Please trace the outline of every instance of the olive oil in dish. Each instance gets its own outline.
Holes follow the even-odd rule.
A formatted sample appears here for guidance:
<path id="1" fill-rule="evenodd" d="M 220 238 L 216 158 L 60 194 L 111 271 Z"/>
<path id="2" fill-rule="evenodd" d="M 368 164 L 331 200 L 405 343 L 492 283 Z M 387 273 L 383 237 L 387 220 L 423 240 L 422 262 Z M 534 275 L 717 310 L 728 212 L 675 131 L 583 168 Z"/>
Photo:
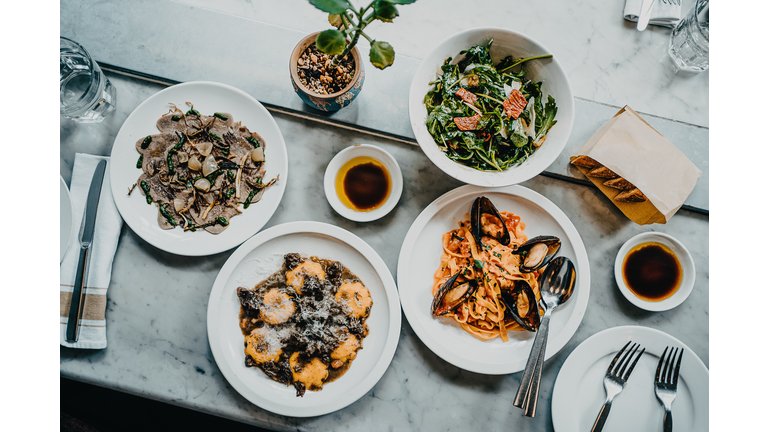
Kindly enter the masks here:
<path id="1" fill-rule="evenodd" d="M 335 182 L 336 192 L 341 202 L 350 209 L 361 212 L 369 212 L 382 206 L 387 200 L 391 192 L 392 186 L 391 176 L 384 164 L 370 156 L 361 156 L 350 159 L 339 170 Z"/>
<path id="2" fill-rule="evenodd" d="M 682 268 L 679 260 L 672 250 L 665 245 L 657 242 L 646 242 L 637 245 L 628 252 L 624 260 L 622 270 L 624 281 L 631 292 L 641 299 L 654 302 L 664 300 L 672 296 L 680 286 L 682 281 Z"/>

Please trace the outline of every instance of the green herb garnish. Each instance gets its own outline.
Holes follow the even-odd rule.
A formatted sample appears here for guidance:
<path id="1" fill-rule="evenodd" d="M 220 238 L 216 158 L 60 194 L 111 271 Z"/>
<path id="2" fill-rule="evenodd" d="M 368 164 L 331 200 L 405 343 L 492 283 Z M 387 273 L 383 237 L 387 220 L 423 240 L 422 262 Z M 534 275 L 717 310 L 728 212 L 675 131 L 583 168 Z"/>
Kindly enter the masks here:
<path id="1" fill-rule="evenodd" d="M 176 225 L 177 227 L 177 222 L 173 216 L 168 212 L 167 208 L 167 204 L 162 206 L 161 205 L 160 210 L 161 214 L 165 217 L 169 224 L 170 224 L 175 227 Z"/>
<path id="2" fill-rule="evenodd" d="M 151 142 L 152 141 L 152 137 L 150 136 L 148 136 L 142 141 L 141 146 L 142 149 L 146 149 Z"/>
<path id="3" fill-rule="evenodd" d="M 228 117 L 223 114 L 219 113 L 214 113 L 214 117 L 216 117 L 220 119 L 225 121 L 228 120 Z"/>
<path id="4" fill-rule="evenodd" d="M 139 158 L 138 159 L 136 164 L 136 168 L 137 168 L 141 169 L 143 165 L 143 154 L 140 154 Z"/>

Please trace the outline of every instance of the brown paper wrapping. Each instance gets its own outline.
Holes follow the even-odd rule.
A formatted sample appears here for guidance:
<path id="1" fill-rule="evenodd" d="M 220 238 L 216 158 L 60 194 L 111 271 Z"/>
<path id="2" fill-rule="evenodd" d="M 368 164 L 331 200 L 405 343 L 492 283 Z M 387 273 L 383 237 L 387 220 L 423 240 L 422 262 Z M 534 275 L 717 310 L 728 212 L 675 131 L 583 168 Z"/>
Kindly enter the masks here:
<path id="1" fill-rule="evenodd" d="M 617 202 L 612 199 L 622 191 L 601 184 L 608 179 L 587 177 L 594 184 L 630 219 L 638 224 L 666 223 L 684 203 L 694 188 L 697 180 L 702 173 L 685 155 L 629 107 L 625 106 L 613 118 L 603 125 L 571 159 L 581 155 L 588 156 L 594 159 L 635 185 L 649 200 L 638 203 Z M 576 167 L 586 176 L 587 168 Z"/>

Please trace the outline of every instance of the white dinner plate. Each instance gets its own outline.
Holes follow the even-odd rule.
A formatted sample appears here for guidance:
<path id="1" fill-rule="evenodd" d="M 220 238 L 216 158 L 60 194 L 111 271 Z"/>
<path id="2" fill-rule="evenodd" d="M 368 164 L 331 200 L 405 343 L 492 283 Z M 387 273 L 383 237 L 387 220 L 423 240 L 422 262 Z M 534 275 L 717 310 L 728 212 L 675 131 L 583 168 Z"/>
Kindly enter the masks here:
<path id="1" fill-rule="evenodd" d="M 74 212 L 70 192 L 63 178 L 60 175 L 60 262 L 62 261 L 72 237 L 74 230 Z"/>
<path id="2" fill-rule="evenodd" d="M 655 397 L 653 381 L 660 356 L 667 345 L 684 349 L 679 376 L 677 395 L 672 405 L 673 428 L 675 432 L 697 432 L 709 430 L 709 370 L 691 349 L 675 338 L 661 331 L 641 326 L 623 326 L 608 329 L 594 335 L 580 344 L 569 356 L 558 373 L 553 392 L 551 411 L 555 432 L 587 431 L 592 428 L 606 396 L 603 384 L 603 378 L 610 363 L 616 354 L 629 340 L 639 343 L 646 351 L 636 365 L 623 390 L 614 398 L 611 409 L 603 430 L 607 432 L 615 431 L 632 432 L 661 431 L 664 409 Z"/>
<path id="3" fill-rule="evenodd" d="M 409 323 L 421 340 L 436 354 L 446 361 L 458 367 L 472 372 L 493 375 L 514 373 L 523 370 L 528 358 L 535 334 L 531 332 L 509 332 L 509 342 L 503 342 L 498 338 L 488 341 L 477 339 L 465 331 L 452 319 L 432 317 L 431 311 L 433 276 L 439 266 L 442 249 L 442 234 L 457 228 L 459 221 L 468 219 L 472 204 L 477 197 L 487 196 L 500 211 L 510 211 L 520 216 L 526 225 L 525 234 L 530 238 L 540 235 L 555 235 L 563 242 L 558 256 L 566 256 L 573 261 L 577 274 L 576 286 L 572 297 L 552 314 L 545 359 L 549 359 L 563 347 L 576 331 L 584 315 L 589 297 L 590 275 L 587 253 L 581 238 L 570 220 L 556 205 L 540 194 L 521 186 L 490 188 L 466 185 L 445 194 L 430 204 L 416 219 L 409 230 L 403 243 L 398 264 L 398 283 L 402 306 Z"/>
<path id="4" fill-rule="evenodd" d="M 309 417 L 330 413 L 350 405 L 368 392 L 379 380 L 391 362 L 399 339 L 401 318 L 397 288 L 388 268 L 378 254 L 364 241 L 348 231 L 325 223 L 303 221 L 283 224 L 264 230 L 240 246 L 225 263 L 214 282 L 208 305 L 207 326 L 209 343 L 217 365 L 226 379 L 241 395 L 254 404 L 276 414 L 295 417 Z M 363 341 L 363 347 L 349 369 L 341 378 L 325 385 L 321 391 L 307 391 L 303 397 L 297 397 L 295 388 L 277 382 L 269 378 L 258 368 L 247 368 L 244 363 L 244 337 L 239 326 L 240 306 L 236 291 L 241 286 L 250 288 L 281 268 L 284 255 L 291 252 L 339 261 L 361 279 L 370 292 L 373 302 L 370 315 L 366 321 L 370 333 Z"/>
<path id="5" fill-rule="evenodd" d="M 122 126 L 115 140 L 111 154 L 110 175 L 111 187 L 116 206 L 126 223 L 144 240 L 158 248 L 171 253 L 187 256 L 201 256 L 215 254 L 235 247 L 259 231 L 269 220 L 276 210 L 282 198 L 288 178 L 287 152 L 282 135 L 272 116 L 255 98 L 240 90 L 224 84 L 209 82 L 189 82 L 167 88 L 151 96 L 135 109 Z M 231 218 L 229 227 L 220 234 L 215 235 L 203 230 L 185 232 L 179 227 L 168 230 L 161 229 L 157 221 L 159 208 L 154 204 L 148 205 L 140 191 L 136 190 L 129 196 L 127 192 L 137 181 L 143 171 L 135 166 L 139 155 L 134 145 L 142 137 L 160 133 L 155 124 L 161 116 L 169 112 L 171 102 L 185 112 L 190 108 L 184 102 L 191 102 L 195 109 L 203 114 L 211 115 L 215 112 L 227 112 L 231 114 L 235 122 L 240 122 L 252 132 L 258 132 L 265 140 L 266 175 L 265 182 L 279 175 L 279 180 L 265 192 L 261 201 L 253 204 L 241 214 Z"/>

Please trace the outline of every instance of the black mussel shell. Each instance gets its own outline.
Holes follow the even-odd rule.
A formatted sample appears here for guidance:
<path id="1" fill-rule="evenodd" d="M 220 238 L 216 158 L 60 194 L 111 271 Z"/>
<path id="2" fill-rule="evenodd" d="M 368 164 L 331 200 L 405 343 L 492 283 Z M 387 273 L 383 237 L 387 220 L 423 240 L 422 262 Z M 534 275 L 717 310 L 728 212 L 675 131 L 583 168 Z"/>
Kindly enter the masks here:
<path id="1" fill-rule="evenodd" d="M 476 280 L 469 280 L 465 283 L 459 284 L 455 284 L 461 273 L 456 273 L 442 285 L 436 294 L 433 300 L 431 310 L 433 315 L 438 316 L 444 315 L 457 308 L 458 306 L 466 301 L 474 294 L 478 287 Z M 459 297 L 450 302 L 450 304 L 444 304 L 444 300 L 447 294 L 454 289 L 464 289 L 466 292 L 461 293 Z"/>
<path id="2" fill-rule="evenodd" d="M 481 223 L 481 214 L 486 213 L 495 216 L 502 222 L 502 230 L 501 235 L 494 237 L 489 234 L 485 234 L 494 238 L 503 245 L 507 246 L 510 242 L 510 235 L 502 217 L 497 209 L 487 197 L 482 196 L 476 199 L 473 204 L 471 211 L 471 230 L 477 245 L 481 245 L 480 241 L 484 234 L 482 231 Z"/>
<path id="3" fill-rule="evenodd" d="M 537 236 L 529 240 L 514 251 L 513 254 L 523 254 L 519 268 L 522 273 L 529 273 L 534 271 L 549 263 L 551 259 L 555 257 L 559 251 L 561 246 L 561 242 L 559 238 L 554 236 Z M 530 252 L 536 247 L 543 249 L 536 255 L 542 258 L 531 261 L 535 256 Z M 543 258 L 540 253 L 544 253 Z M 546 247 L 545 252 L 543 247 Z"/>
<path id="4" fill-rule="evenodd" d="M 517 323 L 527 331 L 536 332 L 540 325 L 540 315 L 538 303 L 534 292 L 527 282 L 518 279 L 515 284 L 512 290 L 502 290 L 501 297 L 506 306 L 506 314 L 510 315 Z M 524 295 L 529 303 L 529 310 L 525 317 L 520 316 L 517 306 L 517 302 L 520 295 Z"/>

